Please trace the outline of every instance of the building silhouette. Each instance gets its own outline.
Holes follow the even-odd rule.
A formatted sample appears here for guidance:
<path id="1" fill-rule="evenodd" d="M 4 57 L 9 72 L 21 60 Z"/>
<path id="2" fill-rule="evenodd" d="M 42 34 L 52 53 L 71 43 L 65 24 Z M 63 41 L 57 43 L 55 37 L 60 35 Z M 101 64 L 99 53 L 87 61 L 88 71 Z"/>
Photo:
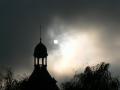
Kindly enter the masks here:
<path id="1" fill-rule="evenodd" d="M 33 57 L 34 55 L 34 69 L 30 77 L 29 78 L 27 83 L 24 89 L 27 90 L 59 90 L 58 86 L 56 85 L 57 81 L 52 77 L 51 76 L 48 71 L 47 68 L 47 57 L 48 55 L 46 46 L 42 43 L 41 37 L 40 36 L 40 41 L 38 45 L 35 47 Z"/>

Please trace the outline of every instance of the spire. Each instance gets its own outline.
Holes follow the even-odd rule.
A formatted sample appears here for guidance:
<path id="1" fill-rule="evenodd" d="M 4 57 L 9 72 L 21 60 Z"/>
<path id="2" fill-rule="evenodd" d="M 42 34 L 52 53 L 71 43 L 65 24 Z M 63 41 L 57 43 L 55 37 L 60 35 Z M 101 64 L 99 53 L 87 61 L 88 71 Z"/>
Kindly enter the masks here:
<path id="1" fill-rule="evenodd" d="M 40 44 L 42 39 L 41 36 L 41 24 L 40 26 Z"/>

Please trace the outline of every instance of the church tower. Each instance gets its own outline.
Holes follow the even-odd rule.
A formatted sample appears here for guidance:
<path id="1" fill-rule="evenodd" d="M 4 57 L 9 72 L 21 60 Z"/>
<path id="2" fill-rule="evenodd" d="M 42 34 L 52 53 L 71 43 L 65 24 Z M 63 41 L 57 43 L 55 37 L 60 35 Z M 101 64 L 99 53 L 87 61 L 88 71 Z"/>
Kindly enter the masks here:
<path id="1" fill-rule="evenodd" d="M 27 87 L 26 86 L 25 90 L 59 90 L 58 86 L 56 84 L 57 81 L 52 77 L 51 76 L 48 71 L 47 68 L 47 57 L 48 55 L 46 46 L 42 43 L 41 34 L 40 36 L 40 41 L 37 45 L 34 50 L 34 55 L 33 53 L 34 59 L 34 69 L 31 75 L 28 80 Z"/>

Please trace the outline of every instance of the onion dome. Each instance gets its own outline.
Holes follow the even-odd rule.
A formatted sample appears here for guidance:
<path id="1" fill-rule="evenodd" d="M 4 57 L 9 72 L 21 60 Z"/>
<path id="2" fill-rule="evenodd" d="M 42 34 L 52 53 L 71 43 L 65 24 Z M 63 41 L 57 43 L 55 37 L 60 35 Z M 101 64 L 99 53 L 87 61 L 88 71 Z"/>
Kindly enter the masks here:
<path id="1" fill-rule="evenodd" d="M 37 58 L 46 58 L 48 55 L 46 46 L 40 41 L 40 43 L 35 47 L 34 52 L 34 57 Z"/>

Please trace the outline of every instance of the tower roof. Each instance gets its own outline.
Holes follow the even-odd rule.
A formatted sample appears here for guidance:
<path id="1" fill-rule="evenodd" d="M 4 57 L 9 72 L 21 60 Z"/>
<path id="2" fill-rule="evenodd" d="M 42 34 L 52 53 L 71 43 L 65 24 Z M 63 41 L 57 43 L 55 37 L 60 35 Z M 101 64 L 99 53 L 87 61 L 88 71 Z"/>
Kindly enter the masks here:
<path id="1" fill-rule="evenodd" d="M 37 58 L 44 58 L 48 56 L 47 49 L 45 45 L 40 41 L 40 43 L 35 47 L 34 52 L 34 57 Z"/>
<path id="2" fill-rule="evenodd" d="M 41 69 L 40 66 L 37 66 L 34 70 L 30 77 L 29 77 L 27 85 L 25 89 L 26 90 L 59 90 L 58 86 L 56 84 L 57 81 L 52 77 L 51 76 L 47 70 L 47 69 L 43 67 Z"/>

